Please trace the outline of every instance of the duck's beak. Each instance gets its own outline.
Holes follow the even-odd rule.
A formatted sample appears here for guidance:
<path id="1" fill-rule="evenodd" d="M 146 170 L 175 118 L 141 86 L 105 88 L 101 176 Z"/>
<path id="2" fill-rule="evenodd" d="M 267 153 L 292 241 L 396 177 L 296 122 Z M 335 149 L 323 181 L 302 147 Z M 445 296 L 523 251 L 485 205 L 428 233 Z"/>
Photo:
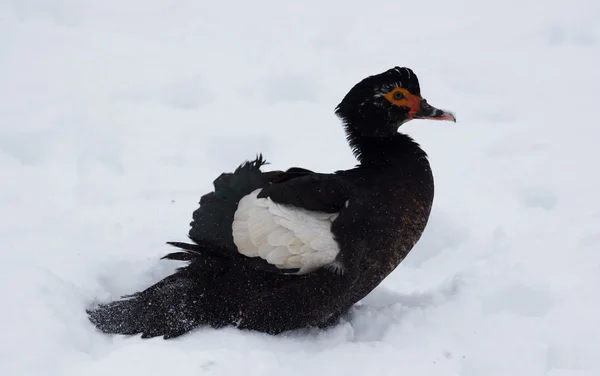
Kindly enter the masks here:
<path id="1" fill-rule="evenodd" d="M 447 120 L 457 122 L 454 114 L 448 111 L 441 110 L 429 105 L 425 99 L 421 99 L 419 105 L 418 110 L 412 114 L 412 119 L 420 119 L 443 120 Z"/>

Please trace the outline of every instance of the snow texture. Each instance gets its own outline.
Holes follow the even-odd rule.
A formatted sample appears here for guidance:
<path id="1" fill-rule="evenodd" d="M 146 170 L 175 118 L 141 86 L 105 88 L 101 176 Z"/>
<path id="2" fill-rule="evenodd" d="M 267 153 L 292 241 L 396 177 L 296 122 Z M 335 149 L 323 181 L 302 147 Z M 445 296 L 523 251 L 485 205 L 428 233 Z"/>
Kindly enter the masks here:
<path id="1" fill-rule="evenodd" d="M 337 218 L 339 213 L 330 213 L 310 211 L 300 208 L 278 204 L 267 198 L 257 198 L 262 189 L 258 189 L 240 200 L 232 226 L 233 240 L 240 253 L 250 257 L 259 257 L 281 269 L 299 268 L 297 274 L 305 274 L 327 265 L 331 266 L 339 252 L 339 247 L 331 232 L 331 224 Z M 342 266 L 338 262 L 333 267 L 335 271 Z"/>
<path id="2" fill-rule="evenodd" d="M 237 375 L 584 376 L 600 376 L 600 193 L 598 106 L 600 85 L 600 4 L 597 0 L 413 1 L 316 1 L 286 2 L 271 0 L 216 2 L 185 0 L 0 0 L 0 298 L 0 376 L 108 375 Z M 85 308 L 149 286 L 181 264 L 158 259 L 170 250 L 165 241 L 185 241 L 192 212 L 217 175 L 262 152 L 275 170 L 295 166 L 321 171 L 349 168 L 355 164 L 333 108 L 358 80 L 397 65 L 411 67 L 420 78 L 422 93 L 432 105 L 455 111 L 458 122 L 413 121 L 401 127 L 428 151 L 437 184 L 431 220 L 420 242 L 401 266 L 355 308 L 346 322 L 326 331 L 300 331 L 275 337 L 229 329 L 200 329 L 174 341 L 107 336 L 96 331 L 86 318 Z"/>

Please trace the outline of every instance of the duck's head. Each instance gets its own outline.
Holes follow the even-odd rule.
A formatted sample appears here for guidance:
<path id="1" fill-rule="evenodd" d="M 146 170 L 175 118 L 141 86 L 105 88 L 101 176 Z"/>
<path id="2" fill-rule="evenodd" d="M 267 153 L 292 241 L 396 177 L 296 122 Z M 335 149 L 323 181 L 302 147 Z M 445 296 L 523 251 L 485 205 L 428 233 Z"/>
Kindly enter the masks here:
<path id="1" fill-rule="evenodd" d="M 452 113 L 432 107 L 421 95 L 419 82 L 417 76 L 411 69 L 403 67 L 396 67 L 379 74 L 367 77 L 353 87 L 336 108 L 335 112 L 343 121 L 348 133 L 355 137 L 388 137 L 394 135 L 402 124 L 414 119 L 448 120 L 456 122 L 456 117 Z"/>

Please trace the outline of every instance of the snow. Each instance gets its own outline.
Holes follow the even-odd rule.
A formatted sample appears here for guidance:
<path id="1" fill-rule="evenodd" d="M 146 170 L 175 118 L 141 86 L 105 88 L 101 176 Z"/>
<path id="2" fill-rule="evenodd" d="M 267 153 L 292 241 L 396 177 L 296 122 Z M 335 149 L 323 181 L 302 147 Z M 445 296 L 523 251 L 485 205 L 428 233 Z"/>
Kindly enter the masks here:
<path id="1" fill-rule="evenodd" d="M 322 1 L 283 2 L 271 0 L 218 2 L 138 0 L 0 0 L 0 300 L 0 375 L 286 375 L 321 374 L 333 375 L 590 376 L 600 374 L 600 251 L 600 226 L 597 111 L 600 88 L 600 4 L 597 0 L 552 1 L 532 0 L 483 2 L 475 0 L 398 2 Z M 173 341 L 99 334 L 86 319 L 85 307 L 142 289 L 170 273 L 179 264 L 157 260 L 168 251 L 165 241 L 185 240 L 192 211 L 215 177 L 262 152 L 274 168 L 298 166 L 327 172 L 355 164 L 333 109 L 351 86 L 364 77 L 398 65 L 411 67 L 419 76 L 423 93 L 432 105 L 456 112 L 458 122 L 413 121 L 402 127 L 428 151 L 436 180 L 436 197 L 431 219 L 423 238 L 402 265 L 355 309 L 350 320 L 326 331 L 303 331 L 276 337 L 227 329 L 201 329 Z"/>

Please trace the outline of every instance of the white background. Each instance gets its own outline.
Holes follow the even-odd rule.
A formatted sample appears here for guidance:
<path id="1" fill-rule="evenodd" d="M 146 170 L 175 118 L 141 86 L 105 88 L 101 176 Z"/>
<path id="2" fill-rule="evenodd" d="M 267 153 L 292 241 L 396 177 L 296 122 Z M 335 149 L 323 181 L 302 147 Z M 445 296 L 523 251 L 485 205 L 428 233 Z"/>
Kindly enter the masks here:
<path id="1" fill-rule="evenodd" d="M 600 146 L 600 2 L 594 0 L 329 1 L 65 0 L 0 0 L 0 375 L 36 375 L 247 375 L 272 375 L 591 376 L 600 374 L 600 207 L 598 203 Z M 353 167 L 355 163 L 333 109 L 356 81 L 397 65 L 411 67 L 420 78 L 423 94 L 432 105 L 456 112 L 458 122 L 413 121 L 402 127 L 428 151 L 436 181 L 435 205 L 425 234 L 404 263 L 356 309 L 350 321 L 324 332 L 304 332 L 274 337 L 228 329 L 216 331 L 203 328 L 177 340 L 112 337 L 98 333 L 86 319 L 85 307 L 142 289 L 170 273 L 179 264 L 157 260 L 170 249 L 164 242 L 185 240 L 191 216 L 201 195 L 211 189 L 213 179 L 262 151 L 274 170 L 298 166 L 325 172 Z"/>

